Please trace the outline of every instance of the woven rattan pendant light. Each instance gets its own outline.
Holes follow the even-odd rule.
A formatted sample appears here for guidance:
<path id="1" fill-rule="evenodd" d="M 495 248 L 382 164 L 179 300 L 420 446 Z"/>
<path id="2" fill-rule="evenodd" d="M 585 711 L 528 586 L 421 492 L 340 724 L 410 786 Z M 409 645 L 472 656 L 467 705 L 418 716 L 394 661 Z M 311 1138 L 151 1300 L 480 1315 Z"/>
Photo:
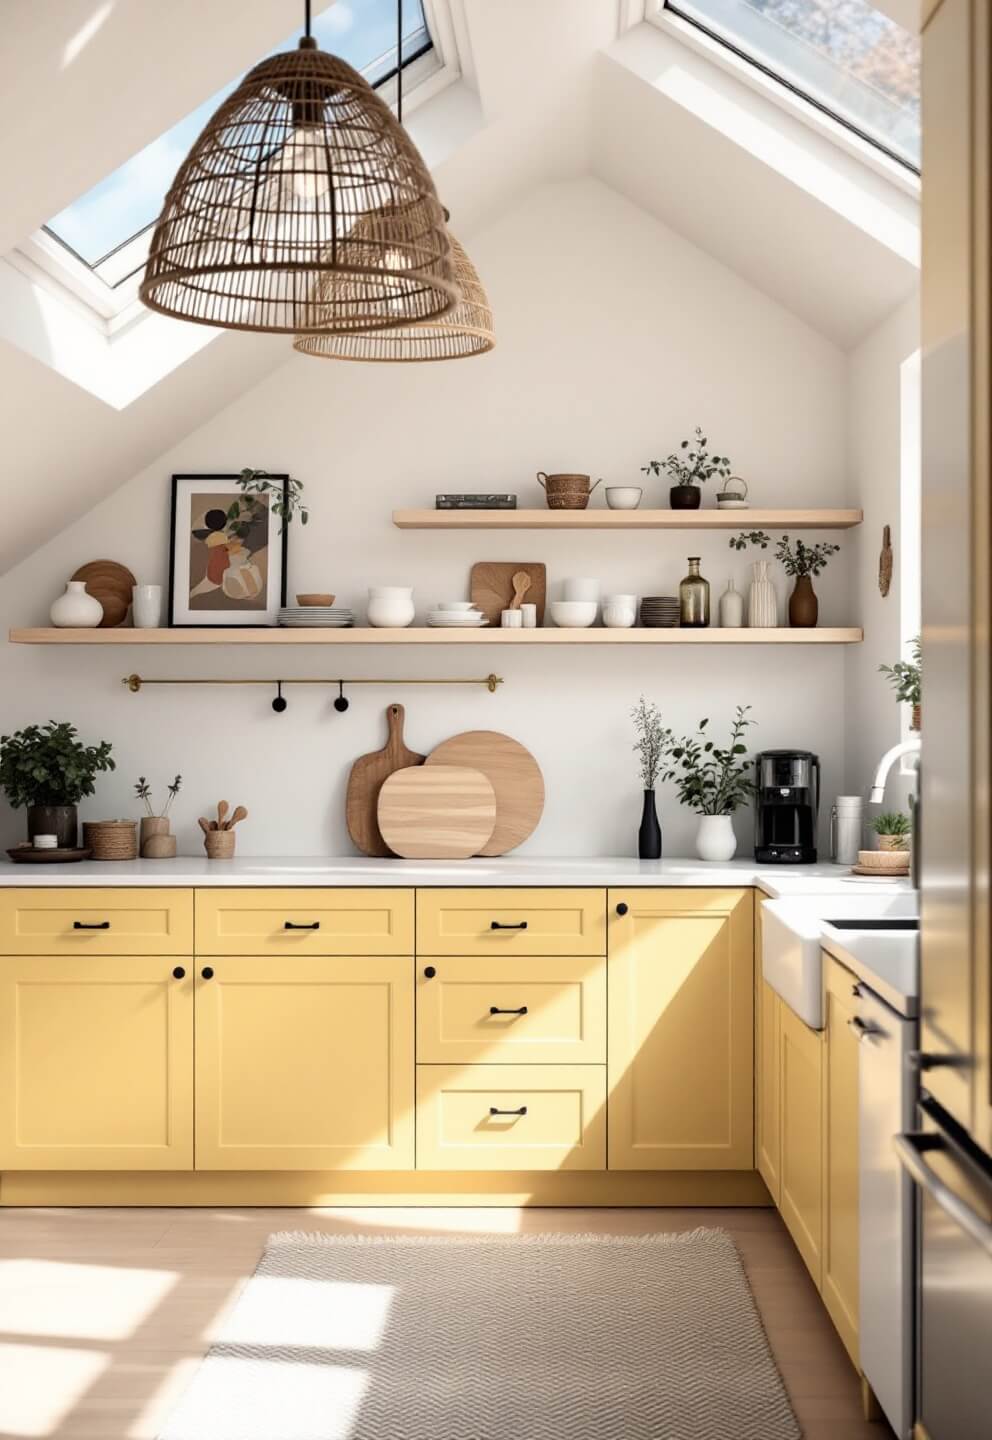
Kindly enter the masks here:
<path id="1" fill-rule="evenodd" d="M 310 2 L 306 0 L 306 32 L 298 50 L 269 57 L 254 68 L 212 117 L 177 172 L 155 230 L 140 292 L 145 305 L 168 315 L 217 327 L 283 333 L 362 334 L 439 318 L 460 298 L 443 214 L 430 173 L 402 126 L 368 82 L 344 61 L 320 50 L 310 34 Z"/>

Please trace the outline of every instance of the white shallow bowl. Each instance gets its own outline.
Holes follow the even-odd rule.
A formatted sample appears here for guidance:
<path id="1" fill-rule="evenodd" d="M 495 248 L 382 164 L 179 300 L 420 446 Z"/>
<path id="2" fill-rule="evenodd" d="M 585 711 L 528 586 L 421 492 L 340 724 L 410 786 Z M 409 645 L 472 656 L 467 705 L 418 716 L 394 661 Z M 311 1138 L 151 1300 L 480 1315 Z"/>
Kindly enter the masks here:
<path id="1" fill-rule="evenodd" d="M 443 602 L 436 602 L 435 608 L 437 611 L 452 612 L 457 612 L 468 611 L 476 608 L 473 601 L 445 601 Z"/>
<path id="2" fill-rule="evenodd" d="M 608 507 L 614 509 L 633 509 L 638 507 L 643 493 L 642 487 L 607 487 L 605 493 Z"/>
<path id="3" fill-rule="evenodd" d="M 550 605 L 550 612 L 555 625 L 561 628 L 587 628 L 594 624 L 599 607 L 595 601 L 553 601 Z"/>

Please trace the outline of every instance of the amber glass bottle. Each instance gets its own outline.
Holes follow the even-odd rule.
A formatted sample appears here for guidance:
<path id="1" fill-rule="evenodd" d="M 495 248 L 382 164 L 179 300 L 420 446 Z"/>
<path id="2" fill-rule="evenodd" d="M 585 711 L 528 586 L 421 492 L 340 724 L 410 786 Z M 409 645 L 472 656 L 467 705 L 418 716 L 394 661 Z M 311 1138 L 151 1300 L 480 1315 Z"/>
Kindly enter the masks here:
<path id="1" fill-rule="evenodd" d="M 700 557 L 689 557 L 689 574 L 681 581 L 679 589 L 680 611 L 680 624 L 684 627 L 693 627 L 700 628 L 710 626 L 710 584 L 700 573 Z"/>

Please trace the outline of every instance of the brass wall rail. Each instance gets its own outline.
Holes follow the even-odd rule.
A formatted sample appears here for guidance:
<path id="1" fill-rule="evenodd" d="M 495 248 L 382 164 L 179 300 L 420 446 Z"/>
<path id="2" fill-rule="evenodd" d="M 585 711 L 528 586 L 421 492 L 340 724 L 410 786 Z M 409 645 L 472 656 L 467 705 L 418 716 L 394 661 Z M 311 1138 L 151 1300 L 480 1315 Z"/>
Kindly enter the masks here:
<path id="1" fill-rule="evenodd" d="M 363 686 L 460 685 L 483 686 L 492 694 L 503 682 L 503 678 L 491 673 L 485 677 L 457 678 L 345 678 L 341 677 L 325 678 L 302 677 L 298 678 L 252 678 L 146 677 L 133 673 L 122 678 L 122 685 L 131 693 L 137 693 L 147 686 L 167 685 L 224 686 L 267 686 L 276 688 L 276 699 L 272 702 L 274 711 L 281 714 L 288 706 L 282 695 L 283 686 L 299 685 L 338 686 L 339 694 L 333 705 L 340 712 L 347 710 L 349 702 L 344 695 L 344 686 Z"/>

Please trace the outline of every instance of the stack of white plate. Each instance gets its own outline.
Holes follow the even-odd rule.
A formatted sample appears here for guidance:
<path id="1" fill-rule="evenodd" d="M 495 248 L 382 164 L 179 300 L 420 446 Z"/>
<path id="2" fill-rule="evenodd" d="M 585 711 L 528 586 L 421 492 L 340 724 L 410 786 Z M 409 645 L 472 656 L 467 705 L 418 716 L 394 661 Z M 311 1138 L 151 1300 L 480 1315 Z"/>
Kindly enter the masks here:
<path id="1" fill-rule="evenodd" d="M 429 611 L 427 615 L 427 623 L 429 627 L 440 628 L 481 628 L 489 623 L 487 617 L 474 606 L 468 605 L 458 609 L 442 607 Z"/>
<path id="2" fill-rule="evenodd" d="M 280 627 L 295 628 L 307 627 L 314 628 L 347 628 L 354 625 L 354 611 L 346 607 L 322 606 L 285 606 L 278 612 L 278 623 Z"/>

